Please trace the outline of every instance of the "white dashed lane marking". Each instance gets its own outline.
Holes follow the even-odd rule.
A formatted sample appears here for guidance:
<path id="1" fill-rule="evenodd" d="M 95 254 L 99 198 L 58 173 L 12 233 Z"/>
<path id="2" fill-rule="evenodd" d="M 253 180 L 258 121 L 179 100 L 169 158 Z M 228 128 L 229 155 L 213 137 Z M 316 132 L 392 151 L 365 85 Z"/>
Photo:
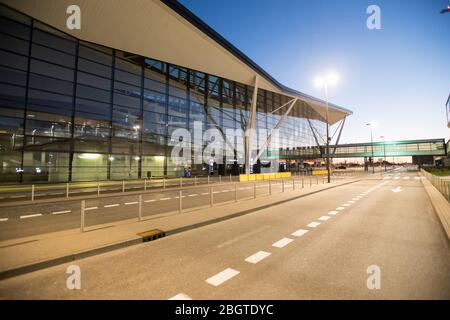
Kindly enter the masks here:
<path id="1" fill-rule="evenodd" d="M 337 207 L 336 209 L 337 211 L 341 211 L 345 209 L 344 207 Z"/>
<path id="2" fill-rule="evenodd" d="M 192 298 L 191 298 L 187 295 L 183 293 L 180 293 L 168 299 L 169 300 L 192 300 Z"/>
<path id="3" fill-rule="evenodd" d="M 307 227 L 314 228 L 315 228 L 319 225 L 321 224 L 318 222 L 312 222 L 308 224 Z"/>
<path id="4" fill-rule="evenodd" d="M 168 198 L 164 198 L 158 199 L 161 201 L 170 200 L 171 199 L 169 196 Z"/>
<path id="5" fill-rule="evenodd" d="M 269 256 L 270 256 L 271 253 L 263 251 L 260 251 L 246 258 L 245 261 L 251 263 L 255 264 L 259 262 Z"/>
<path id="6" fill-rule="evenodd" d="M 338 214 L 338 211 L 332 211 L 327 214 L 329 215 L 333 215 L 334 216 Z"/>
<path id="7" fill-rule="evenodd" d="M 143 202 L 147 203 L 151 202 L 155 202 L 157 200 L 152 199 L 150 200 L 146 200 Z"/>
<path id="8" fill-rule="evenodd" d="M 94 210 L 98 209 L 98 207 L 89 207 L 84 209 L 86 210 L 84 211 Z"/>
<path id="9" fill-rule="evenodd" d="M 320 216 L 322 217 L 318 218 L 318 220 L 325 221 L 326 221 L 332 217 L 328 216 Z"/>
<path id="10" fill-rule="evenodd" d="M 240 272 L 236 270 L 229 268 L 228 268 L 223 271 L 207 279 L 206 282 L 214 286 L 218 286 L 232 278 L 239 274 Z"/>
<path id="11" fill-rule="evenodd" d="M 8 218 L 0 218 L 0 222 L 3 222 L 8 221 Z"/>
<path id="12" fill-rule="evenodd" d="M 109 204 L 111 205 L 106 205 L 104 206 L 105 208 L 116 207 L 120 205 L 121 204 Z"/>
<path id="13" fill-rule="evenodd" d="M 42 216 L 42 214 L 33 214 L 29 215 L 24 215 L 20 216 L 20 219 L 25 219 L 29 218 Z"/>
<path id="14" fill-rule="evenodd" d="M 124 204 L 126 205 L 131 205 L 138 204 L 138 202 L 136 201 L 134 202 L 128 202 Z"/>
<path id="15" fill-rule="evenodd" d="M 60 211 L 50 213 L 53 215 L 58 215 L 62 214 L 71 213 L 71 210 L 67 210 L 65 211 Z"/>
<path id="16" fill-rule="evenodd" d="M 307 233 L 308 231 L 309 230 L 300 229 L 291 234 L 292 235 L 296 237 L 300 237 Z"/>
<path id="17" fill-rule="evenodd" d="M 293 239 L 288 238 L 284 238 L 272 244 L 273 247 L 282 248 L 287 245 L 293 241 Z"/>

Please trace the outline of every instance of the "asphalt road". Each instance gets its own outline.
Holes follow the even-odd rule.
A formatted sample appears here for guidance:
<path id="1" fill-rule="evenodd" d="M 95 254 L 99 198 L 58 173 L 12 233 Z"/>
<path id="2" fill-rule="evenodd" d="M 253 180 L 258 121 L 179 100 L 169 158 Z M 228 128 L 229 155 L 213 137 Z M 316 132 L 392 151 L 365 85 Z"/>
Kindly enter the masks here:
<path id="1" fill-rule="evenodd" d="M 308 196 L 303 198 L 237 218 L 153 241 L 73 262 L 81 268 L 81 290 L 66 289 L 66 264 L 0 281 L 0 298 L 55 299 L 130 299 L 167 299 L 171 298 L 218 299 L 450 299 L 450 258 L 449 243 L 418 177 L 415 172 L 403 172 L 380 179 L 368 179 Z M 380 271 L 380 289 L 367 289 L 368 269 L 376 265 Z"/>

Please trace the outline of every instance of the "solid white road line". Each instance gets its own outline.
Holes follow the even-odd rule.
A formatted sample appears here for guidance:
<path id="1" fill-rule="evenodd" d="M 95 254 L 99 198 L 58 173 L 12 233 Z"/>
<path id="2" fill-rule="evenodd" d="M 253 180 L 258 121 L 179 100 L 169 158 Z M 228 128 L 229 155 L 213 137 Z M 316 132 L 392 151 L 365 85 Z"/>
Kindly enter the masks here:
<path id="1" fill-rule="evenodd" d="M 271 255 L 271 253 L 263 251 L 260 251 L 246 258 L 245 261 L 251 263 L 255 264 L 259 262 L 267 257 Z"/>
<path id="2" fill-rule="evenodd" d="M 293 239 L 288 238 L 284 238 L 272 244 L 273 247 L 281 248 L 287 245 L 293 241 Z"/>
<path id="3" fill-rule="evenodd" d="M 111 205 L 106 205 L 104 206 L 105 208 L 116 207 L 120 205 L 121 204 L 109 204 Z"/>
<path id="4" fill-rule="evenodd" d="M 206 282 L 214 286 L 218 286 L 232 278 L 240 273 L 239 271 L 229 268 L 228 268 L 223 271 L 207 279 Z"/>
<path id="5" fill-rule="evenodd" d="M 50 214 L 54 215 L 57 215 L 62 214 L 71 213 L 71 210 L 65 210 L 67 211 L 61 211 L 53 212 Z"/>
<path id="6" fill-rule="evenodd" d="M 157 200 L 152 199 L 150 200 L 146 200 L 143 202 L 147 203 L 151 202 L 155 202 Z"/>
<path id="7" fill-rule="evenodd" d="M 307 227 L 314 228 L 315 228 L 319 225 L 321 224 L 318 222 L 312 222 L 308 224 Z"/>
<path id="8" fill-rule="evenodd" d="M 191 298 L 187 295 L 183 293 L 180 293 L 168 299 L 169 300 L 192 300 L 192 298 Z"/>
<path id="9" fill-rule="evenodd" d="M 0 222 L 3 222 L 8 221 L 8 218 L 2 218 L 1 217 Z"/>
<path id="10" fill-rule="evenodd" d="M 325 221 L 326 221 L 332 217 L 328 216 L 320 216 L 322 217 L 318 218 L 318 220 Z"/>
<path id="11" fill-rule="evenodd" d="M 123 203 L 126 205 L 131 205 L 138 204 L 138 203 L 136 200 L 135 202 L 131 202 Z"/>
<path id="12" fill-rule="evenodd" d="M 29 218 L 42 216 L 42 214 L 33 214 L 29 215 L 26 215 L 20 216 L 20 219 L 24 219 Z"/>
<path id="13" fill-rule="evenodd" d="M 84 209 L 86 210 L 84 211 L 94 210 L 98 209 L 98 207 L 89 207 Z"/>
<path id="14" fill-rule="evenodd" d="M 338 207 L 334 210 L 341 211 L 345 209 L 345 207 Z"/>
<path id="15" fill-rule="evenodd" d="M 296 231 L 291 234 L 292 235 L 296 237 L 300 237 L 307 233 L 308 231 L 309 230 L 300 229 Z"/>
<path id="16" fill-rule="evenodd" d="M 327 214 L 329 215 L 333 215 L 334 216 L 338 214 L 338 211 L 332 211 Z"/>

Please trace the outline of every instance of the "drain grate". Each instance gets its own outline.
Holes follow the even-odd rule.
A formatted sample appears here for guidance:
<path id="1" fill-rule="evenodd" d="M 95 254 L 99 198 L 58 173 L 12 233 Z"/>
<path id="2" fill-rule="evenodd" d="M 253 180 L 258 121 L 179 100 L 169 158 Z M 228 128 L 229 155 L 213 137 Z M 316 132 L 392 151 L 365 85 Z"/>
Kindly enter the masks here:
<path id="1" fill-rule="evenodd" d="M 160 238 L 165 237 L 165 232 L 161 230 L 157 229 L 153 229 L 143 232 L 137 234 L 137 235 L 142 237 L 142 240 L 143 242 L 147 242 L 159 239 Z"/>

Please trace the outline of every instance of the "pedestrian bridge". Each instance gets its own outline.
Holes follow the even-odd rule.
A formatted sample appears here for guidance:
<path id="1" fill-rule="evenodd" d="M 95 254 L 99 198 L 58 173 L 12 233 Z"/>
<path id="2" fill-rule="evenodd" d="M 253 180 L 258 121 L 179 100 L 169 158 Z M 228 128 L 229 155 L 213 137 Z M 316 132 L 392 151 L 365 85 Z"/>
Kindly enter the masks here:
<path id="1" fill-rule="evenodd" d="M 371 157 L 391 157 L 414 156 L 443 156 L 447 155 L 445 139 L 426 139 L 424 140 L 405 140 L 397 141 L 375 142 L 347 144 L 334 145 L 330 145 L 330 157 L 334 158 Z M 280 158 L 292 159 L 305 158 L 317 158 L 326 157 L 326 146 L 315 147 L 305 147 L 288 150 L 284 150 L 280 151 Z"/>

